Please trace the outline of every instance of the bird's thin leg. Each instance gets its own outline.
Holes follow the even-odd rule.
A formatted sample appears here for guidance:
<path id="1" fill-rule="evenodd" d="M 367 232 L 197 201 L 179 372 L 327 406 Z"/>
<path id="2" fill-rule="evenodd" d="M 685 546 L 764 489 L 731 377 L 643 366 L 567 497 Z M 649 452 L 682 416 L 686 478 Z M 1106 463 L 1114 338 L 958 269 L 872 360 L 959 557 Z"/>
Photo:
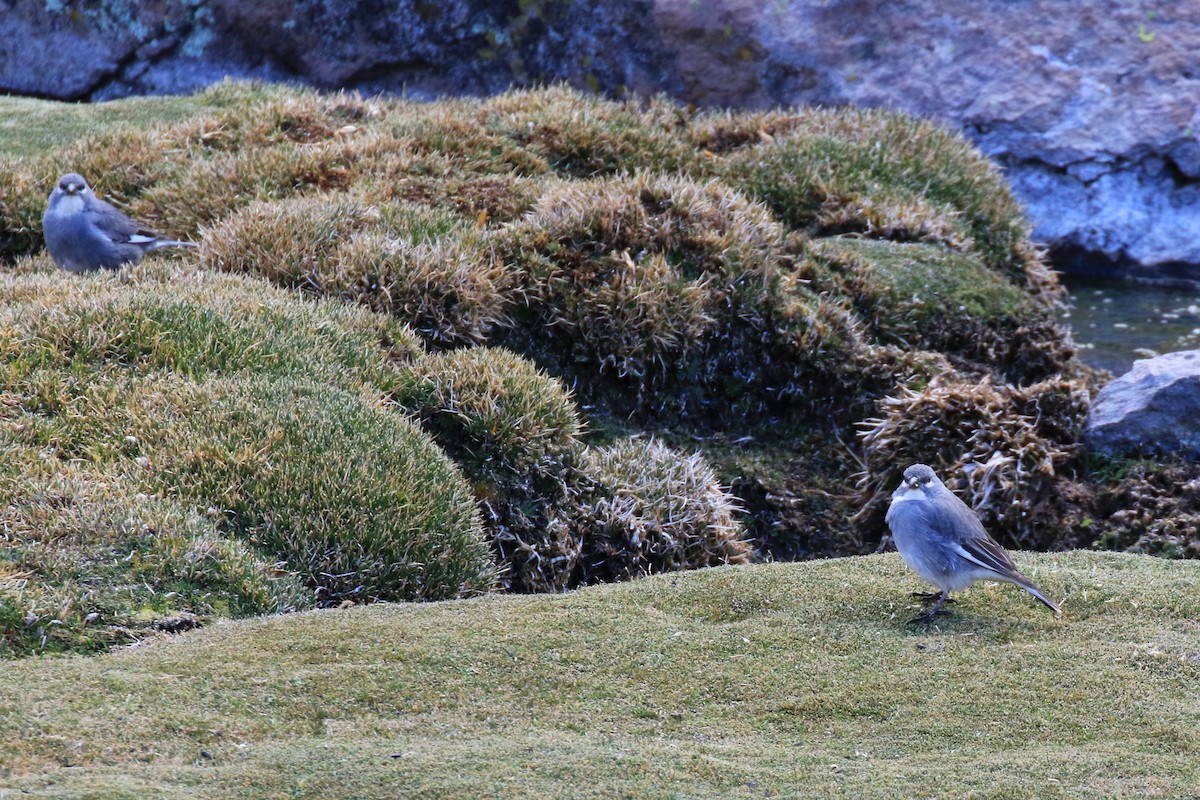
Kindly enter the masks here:
<path id="1" fill-rule="evenodd" d="M 916 624 L 931 621 L 938 613 L 949 613 L 940 611 L 942 605 L 949 597 L 949 591 L 943 591 L 937 598 L 936 602 L 925 612 L 910 620 L 908 624 Z"/>

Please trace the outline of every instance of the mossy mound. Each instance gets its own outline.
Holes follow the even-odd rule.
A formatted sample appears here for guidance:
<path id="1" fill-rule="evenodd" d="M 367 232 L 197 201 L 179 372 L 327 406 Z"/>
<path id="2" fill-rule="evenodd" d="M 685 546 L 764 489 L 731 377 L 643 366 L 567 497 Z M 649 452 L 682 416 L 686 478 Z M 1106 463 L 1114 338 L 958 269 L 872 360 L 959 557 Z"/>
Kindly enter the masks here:
<path id="1" fill-rule="evenodd" d="M 653 440 L 630 439 L 608 446 L 587 448 L 581 459 L 581 469 L 587 489 L 581 493 L 574 522 L 584 530 L 583 568 L 586 581 L 620 580 L 660 572 L 749 562 L 755 554 L 738 519 L 738 501 L 723 488 L 701 454 L 685 455 Z"/>
<path id="2" fill-rule="evenodd" d="M 397 320 L 333 302 L 298 302 L 291 296 L 251 278 L 208 272 L 181 272 L 172 264 L 149 262 L 119 273 L 65 281 L 51 272 L 25 271 L 0 283 L 0 353 L 5 354 L 6 381 L 16 385 L 33 370 L 58 369 L 69 375 L 170 373 L 202 380 L 214 376 L 247 375 L 314 378 L 347 388 L 367 383 L 387 388 L 395 378 L 398 367 L 422 355 L 421 340 Z M 25 262 L 28 270 L 37 269 L 35 262 Z"/>
<path id="3" fill-rule="evenodd" d="M 303 379 L 232 378 L 195 383 L 169 376 L 135 379 L 94 377 L 86 382 L 59 384 L 58 373 L 42 373 L 27 378 L 22 406 L 12 414 L 13 441 L 31 452 L 39 451 L 152 496 L 172 497 L 217 514 L 222 526 L 299 577 L 321 603 L 381 599 L 404 600 L 441 599 L 488 590 L 493 581 L 493 569 L 469 490 L 456 468 L 423 432 L 362 394 Z"/>
<path id="4" fill-rule="evenodd" d="M 90 651 L 135 642 L 157 630 L 178 631 L 215 616 L 243 616 L 299 610 L 315 606 L 317 597 L 279 559 L 223 529 L 219 519 L 171 498 L 147 496 L 130 480 L 61 461 L 48 470 L 43 448 L 24 447 L 6 435 L 4 467 L 0 468 L 0 495 L 3 499 L 6 553 L 0 568 L 0 658 L 63 651 Z"/>
<path id="5" fill-rule="evenodd" d="M 162 262 L 92 277 L 64 276 L 37 259 L 24 261 L 0 282 L 0 388 L 5 398 L 0 429 L 7 457 L 0 478 L 10 546 L 0 582 L 0 634 L 10 655 L 52 650 L 89 650 L 136 640 L 158 630 L 193 626 L 216 616 L 271 613 L 348 600 L 447 598 L 489 590 L 496 574 L 470 490 L 456 467 L 425 434 L 383 403 L 404 365 L 422 353 L 418 337 L 393 318 L 325 300 L 308 302 L 248 276 L 175 271 Z"/>
<path id="6" fill-rule="evenodd" d="M 990 533 L 1004 544 L 1044 548 L 1066 535 L 1063 497 L 1058 484 L 1071 474 L 1081 450 L 1079 442 L 1088 406 L 1088 394 L 1078 381 L 1053 379 L 1023 387 L 982 383 L 932 383 L 920 391 L 906 391 L 881 403 L 882 417 L 865 421 L 862 437 L 866 469 L 862 478 L 863 518 L 871 530 L 879 530 L 889 496 L 899 484 L 904 470 L 912 463 L 928 463 L 950 488 L 960 490 L 964 500 L 977 511 Z"/>
<path id="7" fill-rule="evenodd" d="M 619 407 L 631 400 L 634 408 L 667 408 L 686 415 L 707 407 L 744 410 L 760 407 L 766 395 L 785 396 L 801 393 L 820 369 L 810 362 L 835 362 L 852 343 L 852 335 L 838 315 L 826 311 L 823 301 L 789 278 L 783 258 L 783 230 L 765 209 L 718 183 L 641 176 L 563 183 L 546 191 L 530 215 L 496 233 L 496 246 L 524 296 L 525 315 L 518 317 L 516 346 L 557 362 L 559 370 L 604 377 L 613 385 L 607 397 Z"/>
<path id="8" fill-rule="evenodd" d="M 697 123 L 692 132 L 699 145 L 724 151 L 716 173 L 736 188 L 767 203 L 788 225 L 816 236 L 856 233 L 876 238 L 937 243 L 974 253 L 990 268 L 1026 287 L 1036 298 L 1051 299 L 1062 292 L 1028 239 L 1028 229 L 1020 208 L 998 170 L 965 139 L 930 122 L 885 110 L 810 109 L 762 115 L 715 115 Z"/>
<path id="9" fill-rule="evenodd" d="M 337 195 L 253 204 L 214 227 L 206 230 L 200 260 L 203 267 L 239 274 L 258 274 L 290 288 L 308 287 L 316 291 L 321 290 L 320 274 L 336 247 L 351 236 L 383 222 L 383 215 L 378 207 L 345 195 Z"/>
<path id="10" fill-rule="evenodd" d="M 411 365 L 393 396 L 397 403 L 414 414 L 442 447 L 456 459 L 473 485 L 483 511 L 484 524 L 503 569 L 503 586 L 515 591 L 561 591 L 574 583 L 582 542 L 567 514 L 568 489 L 581 448 L 581 423 L 571 397 L 561 384 L 521 357 L 500 348 L 472 348 L 429 356 Z"/>
<path id="11" fill-rule="evenodd" d="M 1075 351 L 1065 330 L 1056 322 L 1049 309 L 1036 303 L 1027 291 L 986 267 L 977 257 L 937 245 L 838 237 L 822 240 L 808 250 L 821 267 L 815 274 L 817 287 L 829 289 L 849 298 L 860 318 L 867 322 L 869 336 L 881 343 L 950 354 L 981 363 L 1008 380 L 1021 383 L 1041 380 L 1066 370 Z"/>
<path id="12" fill-rule="evenodd" d="M 136 421 L 170 414 L 171 407 L 186 407 L 186 417 L 165 428 L 155 424 L 137 438 L 145 443 L 155 474 L 149 486 L 174 488 L 183 496 L 224 510 L 230 526 L 257 545 L 277 555 L 312 588 L 321 602 L 444 599 L 484 592 L 493 586 L 495 574 L 470 492 L 457 468 L 416 426 L 365 398 L 308 381 L 214 381 L 195 387 L 151 387 L 140 390 L 131 412 Z"/>

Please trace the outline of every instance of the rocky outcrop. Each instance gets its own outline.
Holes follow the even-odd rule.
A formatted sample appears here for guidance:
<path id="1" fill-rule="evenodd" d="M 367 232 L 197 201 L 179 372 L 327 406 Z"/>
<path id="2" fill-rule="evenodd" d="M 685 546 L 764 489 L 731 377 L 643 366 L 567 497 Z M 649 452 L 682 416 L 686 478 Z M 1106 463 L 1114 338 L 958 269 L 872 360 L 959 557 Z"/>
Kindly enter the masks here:
<path id="1" fill-rule="evenodd" d="M 102 99 L 126 94 L 189 91 L 229 74 L 375 91 L 404 91 L 419 97 L 459 93 L 490 93 L 521 84 L 560 80 L 614 94 L 665 92 L 690 104 L 752 107 L 814 103 L 895 107 L 941 120 L 963 130 L 1003 166 L 1058 264 L 1069 269 L 1200 284 L 1200 91 L 1200 3 L 1149 5 L 1103 0 L 1069 7 L 1056 0 L 990 0 L 968 4 L 955 0 L 790 0 L 766 4 L 749 0 L 614 0 L 593 4 L 540 1 L 428 0 L 163 0 L 153 3 L 0 0 L 0 91 L 70 99 Z"/>
<path id="2" fill-rule="evenodd" d="M 405 92 L 422 99 L 447 94 L 493 94 L 518 85 L 560 80 L 610 93 L 678 90 L 651 16 L 652 0 L 611 0 L 595 5 L 582 3 L 470 0 L 261 0 L 168 0 L 139 4 L 106 0 L 96 3 L 0 1 L 0 91 L 71 100 L 99 100 L 134 94 L 188 92 L 227 76 L 303 81 L 326 89 L 349 88 L 372 92 Z"/>
<path id="3" fill-rule="evenodd" d="M 1192 350 L 1136 361 L 1132 370 L 1107 384 L 1093 399 L 1085 435 L 1087 443 L 1093 450 L 1107 454 L 1178 454 L 1194 459 L 1200 458 L 1200 428 L 1195 424 L 1200 415 L 1200 350 Z"/>
<path id="4" fill-rule="evenodd" d="M 1110 0 L 1067 6 L 1053 0 L 962 3 L 955 0 L 796 0 L 783 4 L 736 0 L 699 4 L 681 0 L 657 0 L 660 34 L 677 49 L 676 63 L 690 99 L 706 103 L 763 105 L 800 102 L 895 107 L 957 125 L 1002 165 L 1036 225 L 1035 238 L 1049 245 L 1057 264 L 1072 271 L 1200 282 L 1200 57 L 1200 3 L 1180 3 L 1156 7 Z"/>

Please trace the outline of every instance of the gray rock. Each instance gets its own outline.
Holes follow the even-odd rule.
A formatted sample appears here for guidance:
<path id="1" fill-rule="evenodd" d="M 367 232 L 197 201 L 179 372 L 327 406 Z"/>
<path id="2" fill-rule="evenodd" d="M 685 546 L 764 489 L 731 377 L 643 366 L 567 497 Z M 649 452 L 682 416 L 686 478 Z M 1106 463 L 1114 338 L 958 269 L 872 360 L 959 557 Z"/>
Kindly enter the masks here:
<path id="1" fill-rule="evenodd" d="M 1200 457 L 1200 349 L 1173 353 L 1137 361 L 1129 372 L 1108 383 L 1092 401 L 1085 436 L 1088 446 L 1099 452 L 1109 454 L 1181 454 L 1193 459 Z"/>
<path id="2" fill-rule="evenodd" d="M 192 91 L 224 75 L 297 80 L 328 88 L 405 92 L 417 97 L 488 93 L 555 80 L 614 94 L 665 92 L 687 103 L 753 108 L 807 104 L 897 107 L 962 129 L 1003 166 L 1035 224 L 1035 234 L 1066 267 L 1200 284 L 1200 46 L 1200 2 L 1149 5 L 1103 0 L 1067 6 L 1058 0 L 780 0 L 606 0 L 597 3 L 502 0 L 261 0 L 157 0 L 153 3 L 0 0 L 0 91 L 69 99 L 103 99 L 130 94 Z"/>

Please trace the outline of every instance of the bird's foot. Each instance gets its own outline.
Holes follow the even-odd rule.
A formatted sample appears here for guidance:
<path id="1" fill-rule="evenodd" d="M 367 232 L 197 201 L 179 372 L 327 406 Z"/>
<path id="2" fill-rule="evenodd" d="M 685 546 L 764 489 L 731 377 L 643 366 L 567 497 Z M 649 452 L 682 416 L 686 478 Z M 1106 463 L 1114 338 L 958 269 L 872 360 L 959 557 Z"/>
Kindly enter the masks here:
<path id="1" fill-rule="evenodd" d="M 925 612 L 909 621 L 909 624 L 922 624 L 927 623 L 939 614 L 949 614 L 949 612 L 942 609 L 942 605 L 950 599 L 948 590 L 933 595 L 936 599 L 932 606 Z"/>
<path id="2" fill-rule="evenodd" d="M 906 624 L 911 625 L 925 625 L 931 622 L 938 616 L 950 616 L 953 614 L 947 609 L 938 607 L 925 612 L 909 620 Z"/>

